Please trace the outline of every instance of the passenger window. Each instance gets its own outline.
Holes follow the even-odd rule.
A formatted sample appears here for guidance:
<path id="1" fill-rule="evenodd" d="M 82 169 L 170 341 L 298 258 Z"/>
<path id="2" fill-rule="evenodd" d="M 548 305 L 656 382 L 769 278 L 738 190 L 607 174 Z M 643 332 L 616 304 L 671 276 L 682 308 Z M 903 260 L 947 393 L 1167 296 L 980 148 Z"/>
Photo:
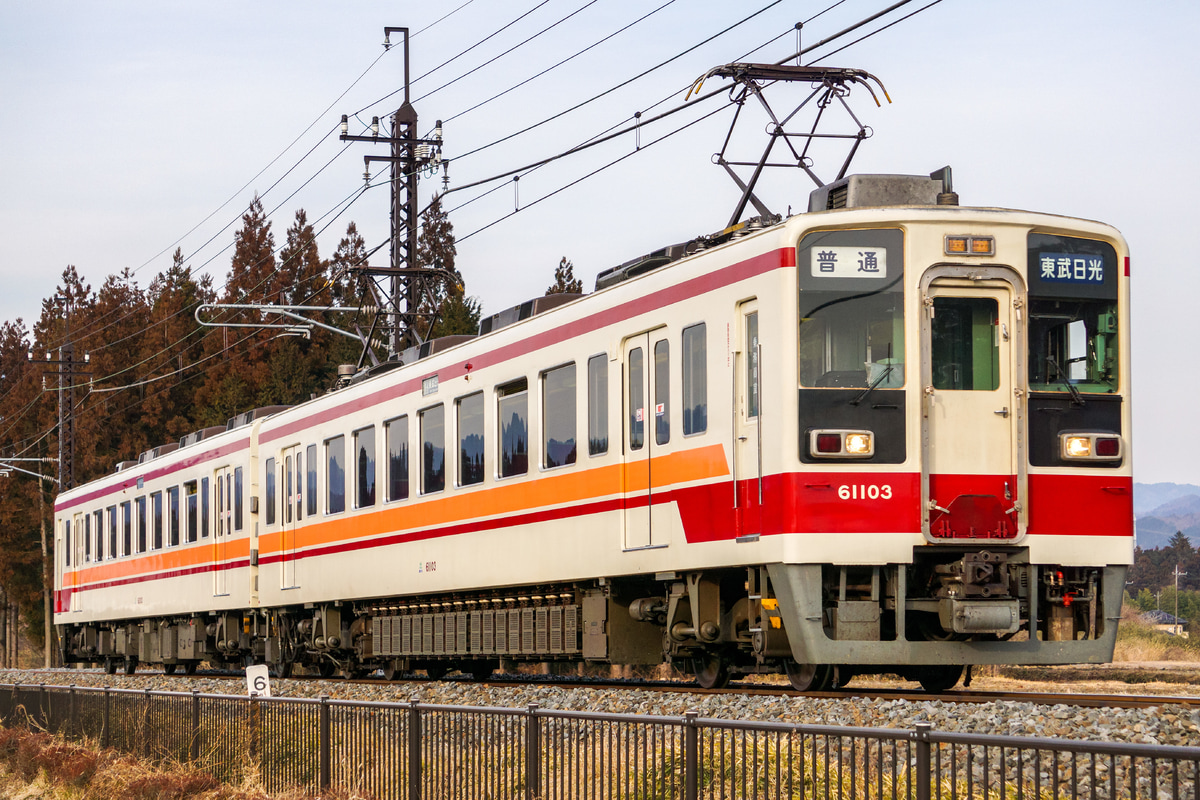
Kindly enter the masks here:
<path id="1" fill-rule="evenodd" d="M 654 350 L 655 420 L 656 444 L 667 444 L 670 439 L 669 376 L 669 342 L 664 339 L 655 343 Z"/>
<path id="2" fill-rule="evenodd" d="M 201 488 L 200 504 L 201 524 L 201 536 L 206 539 L 209 535 L 209 477 L 203 477 L 200 482 Z"/>
<path id="3" fill-rule="evenodd" d="M 103 524 L 104 518 L 103 511 L 98 510 L 93 513 L 93 522 L 95 541 L 95 561 L 102 561 L 104 556 L 104 545 L 105 533 Z"/>
<path id="4" fill-rule="evenodd" d="M 84 527 L 83 537 L 84 545 L 84 559 L 85 563 L 91 561 L 91 550 L 92 538 L 91 517 L 88 513 L 83 515 Z"/>
<path id="5" fill-rule="evenodd" d="M 122 546 L 120 555 L 125 556 L 131 555 L 133 551 L 133 541 L 132 534 L 133 522 L 132 505 L 130 501 L 121 502 L 122 533 Z"/>
<path id="6" fill-rule="evenodd" d="M 345 436 L 339 436 L 325 441 L 327 469 L 326 481 L 327 485 L 327 497 L 326 514 L 342 513 L 345 509 Z"/>
<path id="7" fill-rule="evenodd" d="M 642 348 L 638 347 L 629 351 L 628 364 L 629 386 L 629 411 L 630 417 L 629 426 L 630 446 L 631 450 L 640 450 L 644 444 L 644 356 Z"/>
<path id="8" fill-rule="evenodd" d="M 606 453 L 608 449 L 608 371 L 607 355 L 601 354 L 590 358 L 588 362 L 588 423 L 589 455 L 595 456 Z"/>
<path id="9" fill-rule="evenodd" d="M 358 430 L 354 434 L 354 440 L 356 468 L 356 508 L 369 507 L 375 505 L 376 491 L 376 482 L 375 431 L 373 426 Z"/>
<path id="10" fill-rule="evenodd" d="M 234 520 L 233 524 L 235 532 L 243 530 L 243 507 L 244 503 L 243 470 L 242 466 L 234 469 L 234 486 L 233 490 Z"/>
<path id="11" fill-rule="evenodd" d="M 409 498 L 408 416 L 401 417 L 385 422 L 385 436 L 388 455 L 388 478 L 387 501 L 393 501 Z"/>
<path id="12" fill-rule="evenodd" d="M 458 478 L 460 486 L 475 485 L 484 480 L 484 397 L 482 391 L 457 400 L 458 428 L 459 441 Z"/>
<path id="13" fill-rule="evenodd" d="M 185 534 L 187 543 L 197 542 L 198 537 L 198 505 L 197 482 L 191 481 L 184 484 L 186 524 Z M 272 506 L 268 505 L 268 514 Z"/>
<path id="14" fill-rule="evenodd" d="M 528 470 L 528 387 L 526 378 L 522 378 L 498 388 L 498 417 L 500 432 L 500 477 L 508 477 L 526 474 Z"/>
<path id="15" fill-rule="evenodd" d="M 63 520 L 64 540 L 64 566 L 71 566 L 72 539 L 71 526 L 71 520 Z"/>
<path id="16" fill-rule="evenodd" d="M 420 429 L 422 445 L 421 461 L 422 465 L 422 476 L 421 491 L 423 495 L 442 491 L 445 485 L 445 448 L 444 425 L 444 406 L 438 405 L 420 412 Z"/>
<path id="17" fill-rule="evenodd" d="M 118 526 L 117 507 L 115 505 L 107 508 L 107 516 L 108 520 L 107 527 L 108 538 L 107 559 L 113 559 L 117 556 L 118 530 Z"/>
<path id="18" fill-rule="evenodd" d="M 167 503 L 168 523 L 167 527 L 168 539 L 168 546 L 178 546 L 180 542 L 180 519 L 179 486 L 171 487 L 167 490 Z"/>
<path id="19" fill-rule="evenodd" d="M 576 407 L 577 403 L 575 365 L 571 364 L 545 372 L 543 376 L 543 419 L 544 467 L 551 468 L 574 464 L 576 460 Z"/>
<path id="20" fill-rule="evenodd" d="M 148 527 L 147 504 L 146 497 L 142 496 L 135 499 L 137 514 L 137 545 L 136 552 L 143 553 L 147 550 Z"/>
<path id="21" fill-rule="evenodd" d="M 314 443 L 306 448 L 306 459 L 307 465 L 306 482 L 305 512 L 308 517 L 317 515 L 318 497 L 318 468 L 317 447 Z"/>
<path id="22" fill-rule="evenodd" d="M 153 530 L 151 550 L 160 550 L 163 546 L 163 505 L 161 492 L 155 492 L 151 494 L 151 503 Z"/>
<path id="23" fill-rule="evenodd" d="M 931 325 L 931 360 L 934 389 L 941 390 L 995 391 L 999 386 L 999 349 L 997 331 L 998 304 L 993 298 L 934 297 Z"/>
<path id="24" fill-rule="evenodd" d="M 274 458 L 268 458 L 265 462 L 264 476 L 265 512 L 265 524 L 269 526 L 276 523 L 276 462 Z M 189 524 L 189 541 L 194 541 L 191 537 L 192 530 Z"/>
<path id="25" fill-rule="evenodd" d="M 707 427 L 707 418 L 706 327 L 704 322 L 684 329 L 682 336 L 682 386 L 683 432 L 685 436 L 705 432 Z"/>

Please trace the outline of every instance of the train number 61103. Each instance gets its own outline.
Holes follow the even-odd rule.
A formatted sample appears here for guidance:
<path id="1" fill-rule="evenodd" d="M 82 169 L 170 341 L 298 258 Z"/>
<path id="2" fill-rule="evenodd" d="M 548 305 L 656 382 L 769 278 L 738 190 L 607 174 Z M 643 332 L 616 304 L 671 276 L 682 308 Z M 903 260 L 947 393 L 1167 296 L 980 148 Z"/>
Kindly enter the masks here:
<path id="1" fill-rule="evenodd" d="M 837 492 L 840 499 L 845 500 L 855 499 L 878 500 L 890 500 L 893 495 L 892 487 L 887 484 L 882 485 L 872 484 L 839 485 Z"/>

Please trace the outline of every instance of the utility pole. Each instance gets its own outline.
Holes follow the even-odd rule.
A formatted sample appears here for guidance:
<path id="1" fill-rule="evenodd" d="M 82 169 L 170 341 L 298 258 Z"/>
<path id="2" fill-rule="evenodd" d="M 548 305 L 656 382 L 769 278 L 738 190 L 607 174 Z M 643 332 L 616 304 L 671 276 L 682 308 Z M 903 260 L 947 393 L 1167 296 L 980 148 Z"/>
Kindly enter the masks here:
<path id="1" fill-rule="evenodd" d="M 391 172 L 391 231 L 390 264 L 386 268 L 361 264 L 351 271 L 369 278 L 377 310 L 377 326 L 387 334 L 389 358 L 394 358 L 406 347 L 421 343 L 427 337 L 433 321 L 431 316 L 423 332 L 417 324 L 422 316 L 436 315 L 436 309 L 421 312 L 421 301 L 433 302 L 437 282 L 446 279 L 449 273 L 432 265 L 420 269 L 417 263 L 418 214 L 417 189 L 419 173 L 424 170 L 431 174 L 442 165 L 442 124 L 438 120 L 431 138 L 423 139 L 417 136 L 417 114 L 410 101 L 409 72 L 409 31 L 403 27 L 385 27 L 384 49 L 391 49 L 391 33 L 402 33 L 404 52 L 404 101 L 392 116 L 391 136 L 379 136 L 379 117 L 373 117 L 370 136 L 350 135 L 348 115 L 341 115 L 340 140 L 391 144 L 390 156 L 365 156 L 366 171 L 364 176 L 369 183 L 371 162 L 388 162 Z M 385 291 L 377 282 L 388 278 L 391 286 Z"/>
<path id="2" fill-rule="evenodd" d="M 1179 578 L 1189 573 L 1180 571 L 1180 565 L 1177 563 L 1174 570 L 1175 590 L 1175 619 L 1174 624 L 1176 636 L 1182 634 L 1182 627 L 1179 623 L 1178 611 L 1179 609 Z"/>
<path id="3" fill-rule="evenodd" d="M 74 425 L 74 390 L 76 377 L 91 377 L 92 372 L 75 369 L 76 365 L 84 366 L 90 362 L 90 355 L 85 354 L 82 362 L 75 362 L 74 345 L 70 340 L 70 298 L 64 298 L 65 324 L 64 343 L 59 347 L 57 359 L 51 359 L 48 354 L 45 360 L 36 361 L 31 357 L 30 362 L 57 367 L 44 373 L 58 377 L 58 421 L 59 433 L 58 480 L 60 492 L 74 487 L 74 462 L 75 448 Z"/>

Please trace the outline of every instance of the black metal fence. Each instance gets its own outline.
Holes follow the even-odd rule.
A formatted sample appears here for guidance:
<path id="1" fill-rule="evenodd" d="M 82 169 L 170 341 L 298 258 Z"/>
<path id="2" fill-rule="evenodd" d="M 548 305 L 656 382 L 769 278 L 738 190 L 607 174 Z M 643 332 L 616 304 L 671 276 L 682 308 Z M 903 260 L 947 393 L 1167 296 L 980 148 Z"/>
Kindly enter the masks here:
<path id="1" fill-rule="evenodd" d="M 1195 799 L 1200 766 L 1200 748 L 949 733 L 919 723 L 916 729 L 876 729 L 703 719 L 690 712 L 682 718 L 546 710 L 535 706 L 513 709 L 232 696 L 36 685 L 0 685 L 0 720 L 8 727 L 25 725 L 138 755 L 152 761 L 193 763 L 224 781 L 257 780 L 269 793 L 302 787 L 315 792 L 336 786 L 367 797 L 403 800 L 483 799 L 490 800 L 776 800 L 806 798 L 993 800 L 1112 800 L 1116 798 Z"/>

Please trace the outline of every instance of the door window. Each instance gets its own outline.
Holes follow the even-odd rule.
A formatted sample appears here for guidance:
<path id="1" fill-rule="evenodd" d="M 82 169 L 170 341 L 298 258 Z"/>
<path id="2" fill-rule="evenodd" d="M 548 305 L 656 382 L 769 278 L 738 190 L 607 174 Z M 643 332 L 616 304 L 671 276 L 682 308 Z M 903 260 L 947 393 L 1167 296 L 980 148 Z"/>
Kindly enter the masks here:
<path id="1" fill-rule="evenodd" d="M 943 390 L 994 391 L 1000 386 L 1000 367 L 998 309 L 997 300 L 990 298 L 934 297 L 931 325 L 931 363 L 934 389 Z"/>
<path id="2" fill-rule="evenodd" d="M 644 367 L 644 356 L 642 348 L 638 347 L 629 351 L 628 363 L 629 385 L 629 442 L 631 450 L 640 450 L 644 445 L 645 406 Z"/>

